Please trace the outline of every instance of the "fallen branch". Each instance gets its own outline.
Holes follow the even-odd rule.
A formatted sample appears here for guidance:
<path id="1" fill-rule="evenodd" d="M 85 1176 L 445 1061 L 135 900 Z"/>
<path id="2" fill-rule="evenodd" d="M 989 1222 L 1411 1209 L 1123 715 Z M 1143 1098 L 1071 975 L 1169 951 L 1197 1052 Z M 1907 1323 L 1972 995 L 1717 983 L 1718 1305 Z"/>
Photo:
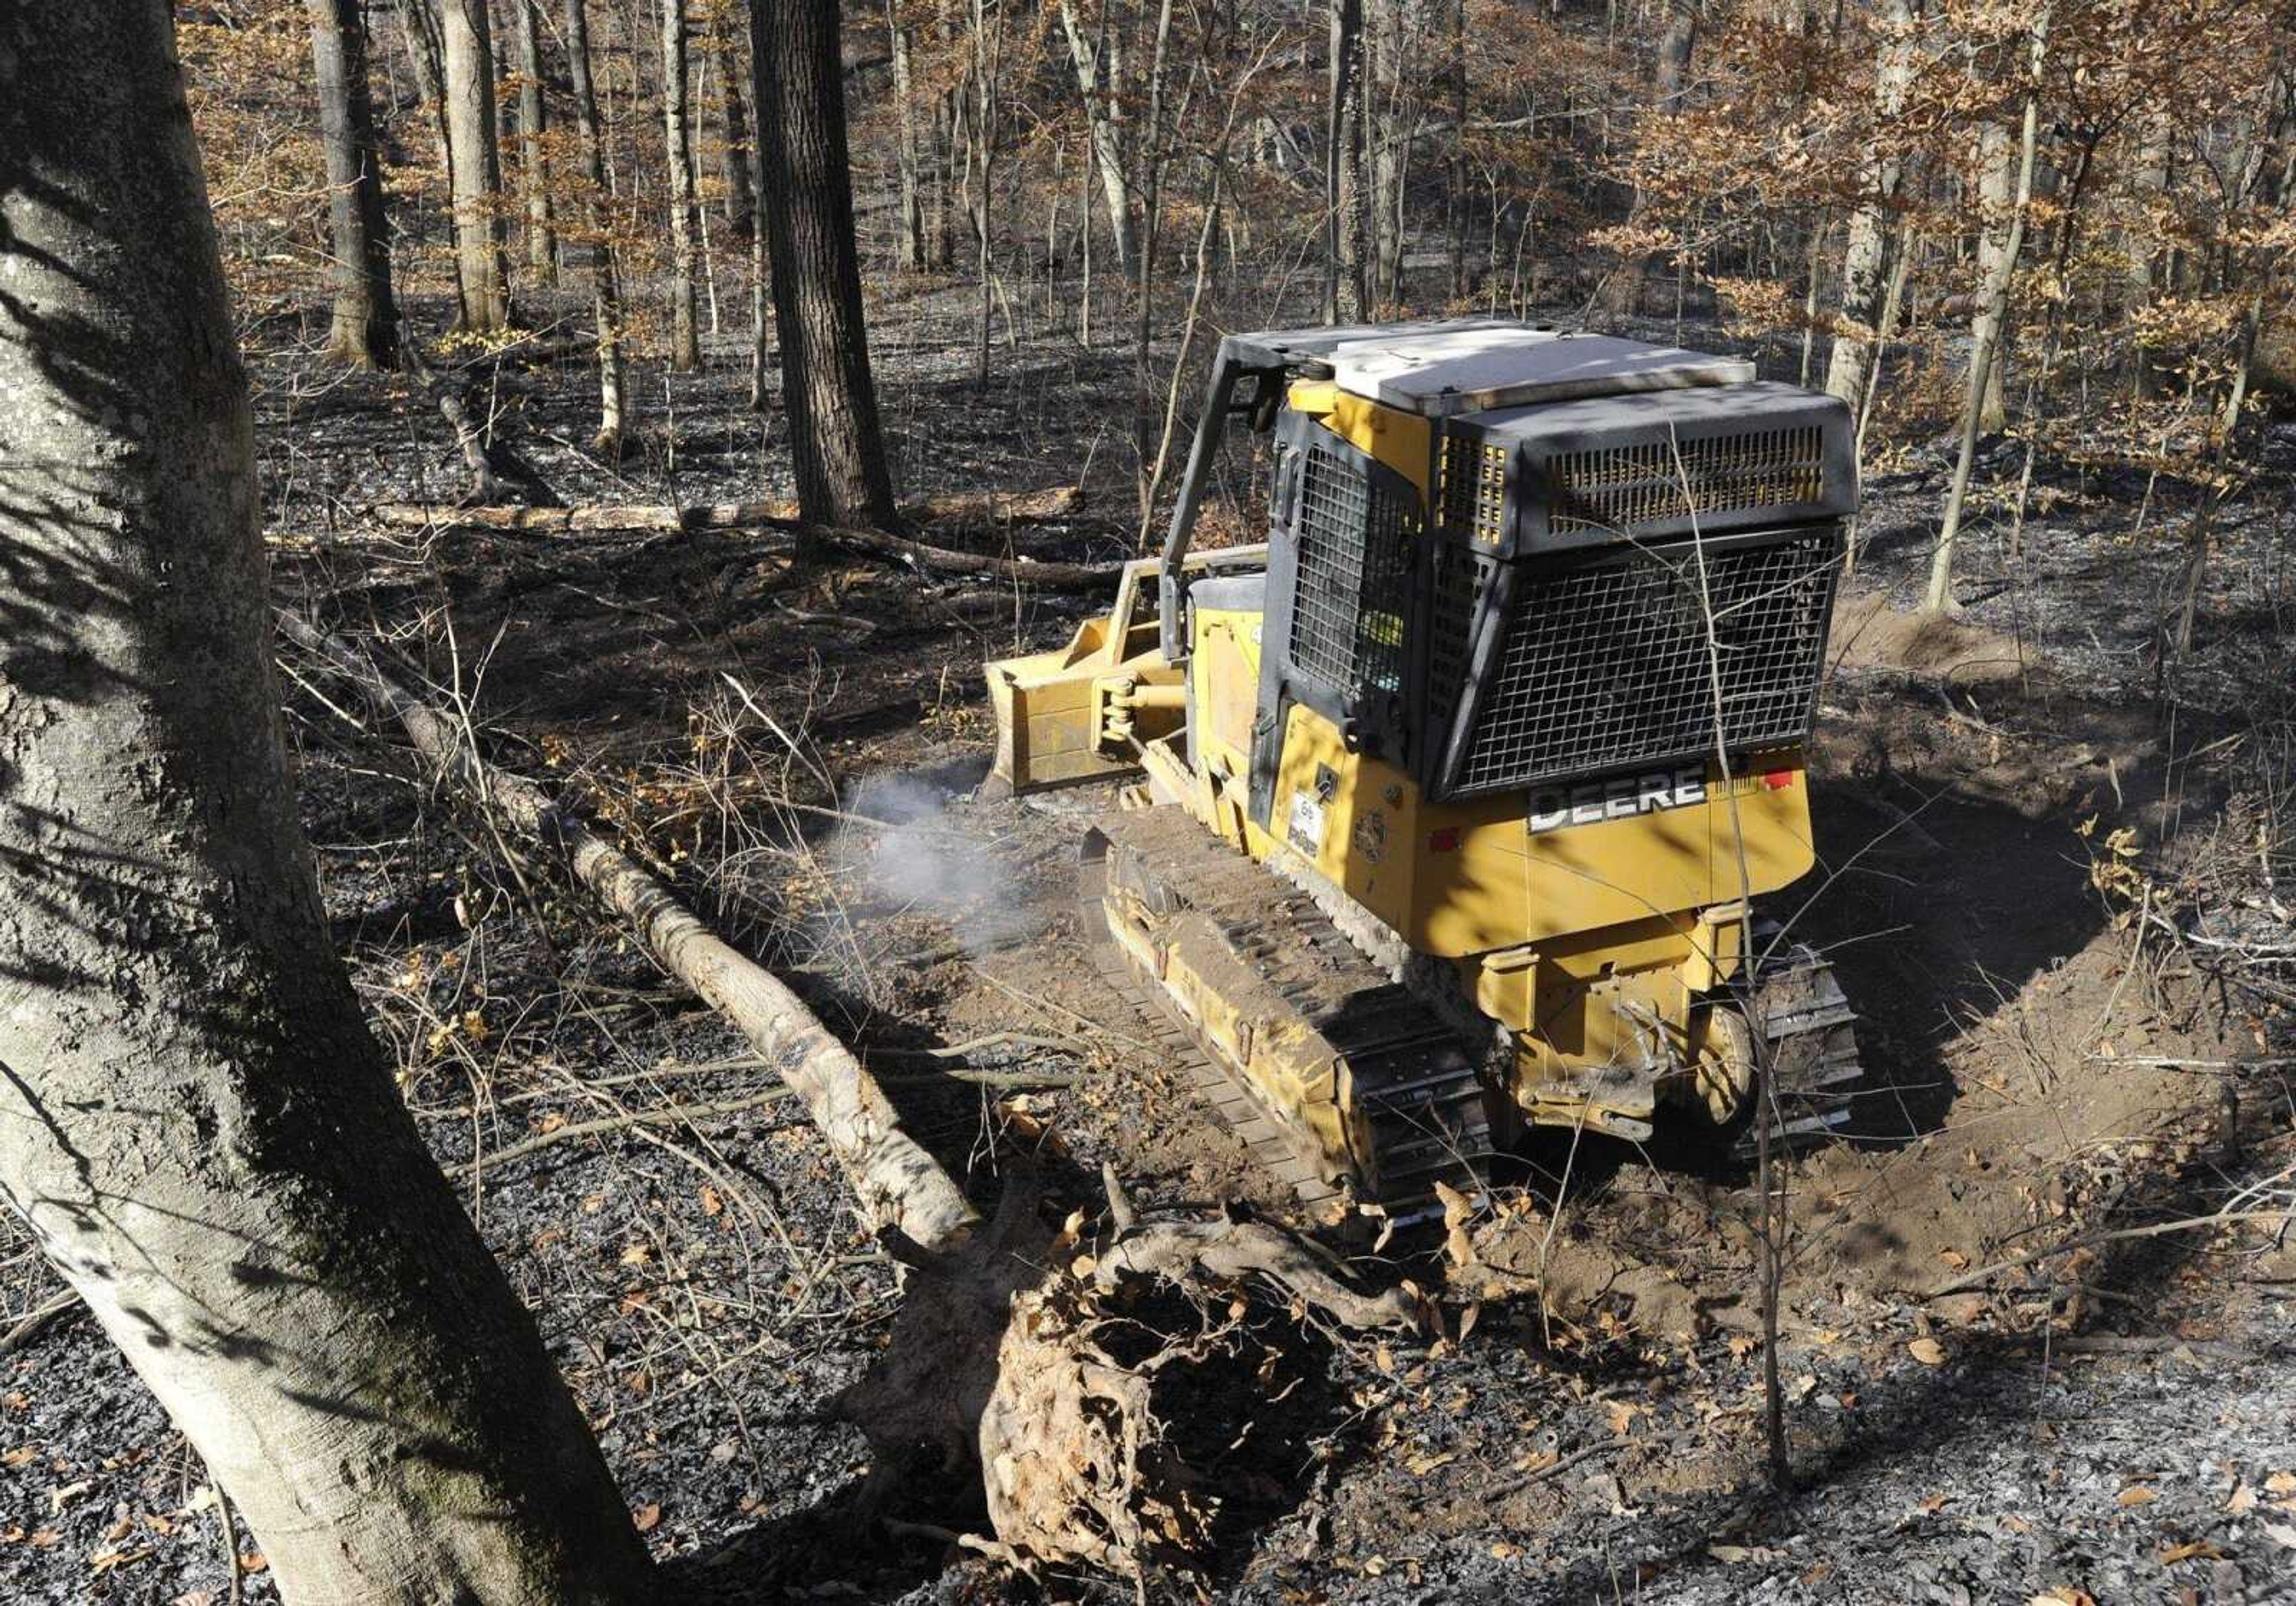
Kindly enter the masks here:
<path id="1" fill-rule="evenodd" d="M 1932 1289 L 1924 1298 L 1933 1299 L 1975 1288 L 1998 1274 L 2105 1242 L 2140 1239 L 2248 1222 L 2287 1223 L 2291 1216 L 2285 1211 L 2224 1210 L 2211 1215 L 2085 1234 L 2047 1249 L 2031 1251 L 1970 1271 Z"/>
<path id="2" fill-rule="evenodd" d="M 1121 577 L 1122 562 L 1076 562 L 1013 558 L 943 547 L 878 530 L 809 524 L 799 516 L 794 503 L 773 502 L 686 505 L 619 504 L 572 508 L 383 504 L 368 510 L 379 521 L 397 527 L 428 529 L 475 529 L 541 534 L 670 533 L 767 529 L 808 534 L 829 544 L 937 572 L 988 577 L 1053 590 L 1101 590 Z M 1041 501 L 1048 492 L 1024 496 L 985 499 L 969 495 L 926 498 L 905 507 L 905 515 L 920 522 L 952 518 L 984 526 L 1062 516 Z M 1062 487 L 1058 495 L 1073 503 L 1073 495 Z"/>
<path id="3" fill-rule="evenodd" d="M 483 1154 L 472 1160 L 442 1168 L 452 1176 L 465 1176 L 477 1169 L 516 1159 L 556 1144 L 637 1127 L 689 1126 L 717 1122 L 796 1096 L 794 1088 L 781 1084 L 740 1098 L 633 1110 L 559 1127 Z M 958 1083 L 1003 1088 L 1046 1088 L 1072 1086 L 1080 1079 L 1073 1076 L 1010 1071 L 955 1070 L 931 1076 L 899 1076 L 880 1078 L 881 1085 L 925 1086 Z M 467 1119 L 468 1110 L 450 1113 Z"/>
<path id="4" fill-rule="evenodd" d="M 963 1240 L 978 1218 L 953 1179 L 908 1135 L 875 1079 L 785 985 L 711 934 L 661 883 L 621 851 L 562 811 L 533 782 L 486 766 L 459 739 L 456 726 L 392 682 L 366 660 L 287 610 L 277 615 L 283 634 L 352 680 L 378 710 L 395 718 L 436 772 L 486 807 L 522 842 L 553 849 L 600 902 L 625 921 L 664 968 L 732 1021 L 801 1100 L 873 1220 L 893 1224 L 921 1242 L 942 1246 Z"/>

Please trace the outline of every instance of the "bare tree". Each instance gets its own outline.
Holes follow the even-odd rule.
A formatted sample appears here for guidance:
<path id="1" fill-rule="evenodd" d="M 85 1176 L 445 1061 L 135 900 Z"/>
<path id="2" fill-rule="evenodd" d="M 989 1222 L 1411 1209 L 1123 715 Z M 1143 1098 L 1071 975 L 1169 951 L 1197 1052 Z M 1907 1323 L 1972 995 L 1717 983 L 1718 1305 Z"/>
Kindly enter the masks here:
<path id="1" fill-rule="evenodd" d="M 1998 277 L 2013 272 L 2014 265 L 2005 260 L 2016 224 L 2011 216 L 2016 148 L 2008 127 L 1989 117 L 1979 122 L 1976 132 L 1980 218 L 1977 258 L 1981 283 L 1988 286 Z M 1972 349 L 1982 347 L 1995 354 L 1986 365 L 1985 382 L 1977 406 L 1980 435 L 1997 434 L 2006 423 L 2005 340 L 2008 299 L 1983 293 L 1972 320 Z"/>
<path id="2" fill-rule="evenodd" d="M 1840 321 L 1829 363 L 1825 389 L 1857 411 L 1870 365 L 1873 332 L 1886 290 L 1885 253 L 1889 234 L 1887 215 L 1896 200 L 1905 168 L 1891 127 L 1902 110 L 1917 60 L 1914 34 L 1919 0 L 1881 0 L 1875 19 L 1880 31 L 1874 81 L 1874 110 L 1878 134 L 1860 173 L 1857 202 L 1850 218 L 1843 259 Z"/>
<path id="3" fill-rule="evenodd" d="M 357 0 L 308 0 L 328 179 L 335 298 L 327 352 L 359 366 L 392 366 L 396 360 L 398 311 L 393 292 L 388 224 L 368 79 L 367 37 Z"/>
<path id="4" fill-rule="evenodd" d="M 0 735 L 10 762 L 0 822 L 0 1191 L 187 1436 L 252 1528 L 283 1598 L 378 1606 L 527 1606 L 540 1601 L 621 1606 L 644 1598 L 649 1565 L 604 1465 L 536 1329 L 424 1148 L 333 948 L 297 810 L 273 671 L 251 415 L 165 3 L 22 0 L 0 11 L 0 139 L 11 176 L 0 275 L 0 430 L 13 459 L 0 513 L 0 565 L 17 578 L 0 607 L 10 647 Z"/>
<path id="5" fill-rule="evenodd" d="M 627 377 L 617 258 L 611 224 L 605 211 L 606 176 L 603 136 L 593 77 L 585 0 L 566 0 L 567 55 L 586 182 L 589 246 L 601 388 L 601 421 L 593 448 L 610 458 L 620 456 L 632 417 Z"/>
<path id="6" fill-rule="evenodd" d="M 2052 7 L 2045 4 L 2032 24 L 2014 195 L 2006 240 L 1990 265 L 1983 289 L 1978 340 L 1973 342 L 1966 396 L 1961 420 L 1959 450 L 1928 578 L 1924 607 L 1930 613 L 1949 613 L 1958 609 L 1950 591 L 1958 536 L 1965 504 L 1988 381 L 1995 364 L 2012 280 L 2021 249 L 2031 200 L 2038 130 L 2041 83 Z"/>
<path id="7" fill-rule="evenodd" d="M 556 274 L 556 242 L 553 225 L 548 169 L 543 138 L 547 119 L 542 56 L 534 0 L 507 0 L 515 26 L 519 64 L 518 85 L 518 128 L 521 184 L 526 216 L 526 242 L 529 266 L 537 284 L 554 283 Z"/>
<path id="8" fill-rule="evenodd" d="M 1353 321 L 1366 315 L 1367 299 L 1364 280 L 1364 201 L 1361 171 L 1363 126 L 1363 0 L 1329 0 L 1328 86 L 1324 184 L 1326 243 L 1324 310 L 1325 323 Z"/>
<path id="9" fill-rule="evenodd" d="M 696 315 L 695 259 L 693 233 L 695 185 L 688 125 L 686 23 L 685 0 L 661 0 L 662 96 L 668 187 L 671 250 L 671 312 L 670 366 L 676 372 L 691 372 L 701 365 Z"/>
<path id="10" fill-rule="evenodd" d="M 726 190 L 726 205 L 728 232 L 737 241 L 749 242 L 754 234 L 756 185 L 747 94 L 748 70 L 734 43 L 725 29 L 723 9 L 713 4 L 708 9 L 710 45 L 720 64 L 721 113 L 726 136 L 724 174 Z"/>
<path id="11" fill-rule="evenodd" d="M 440 0 L 447 152 L 455 237 L 459 312 L 456 327 L 465 332 L 493 332 L 507 328 L 511 320 L 502 218 L 493 59 L 487 0 Z"/>
<path id="12" fill-rule="evenodd" d="M 1119 40 L 1111 37 L 1109 12 L 1114 0 L 1103 0 L 1091 38 L 1087 38 L 1078 16 L 1074 0 L 1061 0 L 1060 18 L 1086 113 L 1093 161 L 1100 176 L 1116 266 L 1119 274 L 1130 272 L 1135 251 L 1132 193 L 1127 169 L 1119 80 L 1122 62 Z"/>
<path id="13" fill-rule="evenodd" d="M 837 8 L 832 0 L 751 0 L 750 26 L 760 168 L 774 179 L 763 187 L 782 381 L 802 516 L 811 523 L 890 526 L 898 514 L 873 389 L 854 234 Z"/>

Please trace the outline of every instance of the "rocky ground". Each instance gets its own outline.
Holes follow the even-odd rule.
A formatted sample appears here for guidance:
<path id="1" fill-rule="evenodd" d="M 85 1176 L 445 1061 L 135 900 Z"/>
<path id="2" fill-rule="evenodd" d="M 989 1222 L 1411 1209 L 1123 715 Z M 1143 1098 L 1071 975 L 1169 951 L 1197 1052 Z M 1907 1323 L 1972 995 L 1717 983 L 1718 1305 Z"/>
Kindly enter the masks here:
<path id="1" fill-rule="evenodd" d="M 1796 929 L 1833 953 L 1866 1020 L 1866 1140 L 1791 1166 L 1780 1361 L 1795 1483 L 1781 1491 L 1765 1471 L 1749 1176 L 1710 1154 L 1538 1145 L 1442 1249 L 1392 1243 L 1363 1269 L 1436 1291 L 1445 1332 L 1431 1343 L 1350 1343 L 1262 1312 L 1162 1400 L 1225 1507 L 1205 1592 L 1245 1601 L 2296 1601 L 2296 1262 L 2283 1224 L 2252 1218 L 2128 1235 L 2215 1214 L 2285 1213 L 2296 1152 L 2286 973 L 2234 964 L 2241 945 L 2291 940 L 2261 877 L 2288 878 L 2289 438 L 2275 439 L 2279 470 L 2226 512 L 2195 656 L 2163 664 L 2159 629 L 2181 561 L 2176 497 L 2109 477 L 2057 482 L 2014 551 L 1991 521 L 1969 540 L 1958 624 L 1909 619 L 1947 466 L 1937 447 L 1906 447 L 1871 488 L 1859 574 L 1842 599 L 1816 758 L 1822 863 Z M 581 795 L 864 1049 L 922 1136 L 992 1198 L 1023 1148 L 1060 1203 L 1090 1206 L 1103 1159 L 1152 1208 L 1239 1196 L 1280 1210 L 1078 955 L 1066 866 L 1094 793 L 996 803 L 972 795 L 988 760 L 981 659 L 1061 639 L 1089 602 L 845 561 L 801 575 L 776 534 L 560 537 L 382 527 L 371 504 L 451 499 L 462 474 L 438 415 L 401 380 L 324 373 L 288 345 L 258 353 L 260 431 L 278 594 L 342 633 L 382 643 L 466 707 L 494 755 Z M 1095 1579 L 1020 1580 L 921 1531 L 978 1526 L 965 1487 L 908 1488 L 890 1513 L 863 1504 L 864 1448 L 830 1407 L 883 1345 L 898 1291 L 814 1139 L 731 1031 L 667 982 L 565 889 L 505 876 L 483 832 L 418 783 L 393 745 L 346 722 L 344 689 L 291 655 L 288 701 L 331 913 L 412 1109 L 545 1330 L 646 1534 L 685 1597 L 983 1600 L 1132 1592 Z M 190 1452 L 92 1325 L 67 1308 L 0 1343 L 0 1569 L 12 1600 L 216 1603 L 270 1599 L 265 1574 Z M 1054 557 L 1108 557 L 1129 547 L 1122 354 L 1029 341 L 979 383 L 919 306 L 881 320 L 881 370 L 904 484 L 914 490 L 1085 485 L 1086 518 L 945 537 Z M 635 459 L 608 466 L 585 451 L 591 393 L 580 363 L 482 375 L 503 441 L 564 503 L 757 500 L 786 464 L 729 339 L 696 379 L 646 378 L 652 421 Z M 9 1263 L 8 1315 L 43 1309 L 54 1288 L 20 1247 Z"/>

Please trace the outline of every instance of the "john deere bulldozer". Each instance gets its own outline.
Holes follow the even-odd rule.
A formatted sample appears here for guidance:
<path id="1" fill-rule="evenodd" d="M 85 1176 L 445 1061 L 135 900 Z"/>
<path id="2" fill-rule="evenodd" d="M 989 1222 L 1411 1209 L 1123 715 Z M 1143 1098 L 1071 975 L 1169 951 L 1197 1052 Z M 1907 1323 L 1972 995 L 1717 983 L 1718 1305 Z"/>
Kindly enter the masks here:
<path id="1" fill-rule="evenodd" d="M 1421 1208 L 1439 1181 L 1468 1188 L 1528 1125 L 1645 1140 L 1663 1123 L 1742 1143 L 1760 1120 L 1788 1142 L 1841 1125 L 1859 1072 L 1850 1011 L 1827 964 L 1764 919 L 1753 901 L 1792 885 L 1814 864 L 1805 754 L 1856 474 L 1849 416 L 1835 399 L 1757 379 L 1746 362 L 1513 322 L 1453 322 L 1236 334 L 1223 340 L 1163 554 L 1127 566 L 1110 613 L 1086 621 L 1066 647 L 987 667 L 998 730 L 995 774 L 1016 791 L 1129 777 L 1086 839 L 1081 911 L 1109 979 L 1160 1013 L 1167 1048 L 1263 1163 L 1310 1202 Z M 1266 544 L 1198 553 L 1191 540 L 1230 423 L 1274 436 Z"/>

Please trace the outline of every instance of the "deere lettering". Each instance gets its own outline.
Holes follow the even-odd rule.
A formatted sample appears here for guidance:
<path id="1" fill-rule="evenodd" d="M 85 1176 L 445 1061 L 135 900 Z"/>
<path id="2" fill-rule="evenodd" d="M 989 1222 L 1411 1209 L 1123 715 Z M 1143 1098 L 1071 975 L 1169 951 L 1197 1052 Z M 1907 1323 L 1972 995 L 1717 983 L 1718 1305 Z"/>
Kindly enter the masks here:
<path id="1" fill-rule="evenodd" d="M 1595 824 L 1706 802 L 1708 794 L 1704 766 L 1701 764 L 1679 767 L 1672 773 L 1616 776 L 1564 788 L 1545 788 L 1532 792 L 1528 820 L 1528 833 L 1536 835 L 1569 826 Z"/>

